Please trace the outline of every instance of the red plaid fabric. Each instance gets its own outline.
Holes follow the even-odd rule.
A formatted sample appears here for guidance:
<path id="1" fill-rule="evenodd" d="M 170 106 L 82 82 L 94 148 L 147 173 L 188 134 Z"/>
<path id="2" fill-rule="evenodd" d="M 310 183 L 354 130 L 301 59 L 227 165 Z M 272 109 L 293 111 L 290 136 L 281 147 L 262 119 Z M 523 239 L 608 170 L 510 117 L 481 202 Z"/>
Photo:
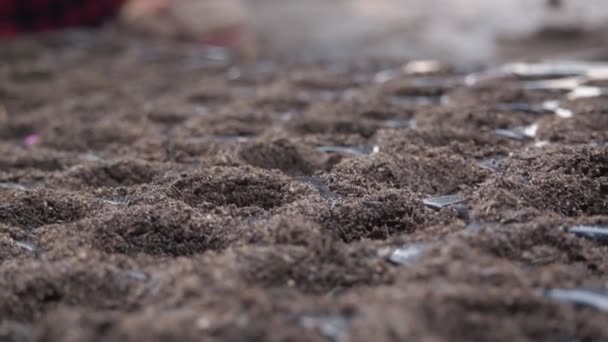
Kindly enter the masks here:
<path id="1" fill-rule="evenodd" d="M 77 26 L 94 26 L 100 24 L 117 13 L 124 0 L 0 0 L 0 37 L 10 37 L 21 33 L 34 32 L 38 32 Z"/>

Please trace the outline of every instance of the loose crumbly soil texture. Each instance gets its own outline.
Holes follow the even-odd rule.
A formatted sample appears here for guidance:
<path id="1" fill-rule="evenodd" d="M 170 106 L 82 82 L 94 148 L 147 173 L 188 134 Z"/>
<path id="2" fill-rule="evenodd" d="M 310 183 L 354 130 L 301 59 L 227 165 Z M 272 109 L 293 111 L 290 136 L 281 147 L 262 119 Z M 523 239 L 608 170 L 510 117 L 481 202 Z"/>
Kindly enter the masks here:
<path id="1" fill-rule="evenodd" d="M 408 75 L 398 70 L 404 61 L 301 64 L 270 62 L 235 64 L 216 52 L 197 47 L 130 37 L 108 30 L 97 33 L 75 32 L 3 43 L 0 53 L 0 341 L 597 341 L 608 340 L 607 312 L 552 300 L 544 292 L 556 288 L 604 288 L 608 274 L 608 246 L 567 233 L 562 226 L 608 223 L 608 140 L 607 97 L 565 101 L 562 93 L 525 90 L 520 79 L 505 77 L 466 87 L 460 70 L 448 67 L 434 74 Z M 558 99 L 575 114 L 572 118 L 508 108 L 513 103 L 535 104 Z M 386 252 L 401 246 L 424 246 L 422 254 L 400 266 L 389 260 Z M 496 129 L 509 129 L 538 123 L 536 138 L 511 139 L 496 134 Z M 428 208 L 423 201 L 433 196 L 459 194 L 465 202 L 440 209 Z"/>

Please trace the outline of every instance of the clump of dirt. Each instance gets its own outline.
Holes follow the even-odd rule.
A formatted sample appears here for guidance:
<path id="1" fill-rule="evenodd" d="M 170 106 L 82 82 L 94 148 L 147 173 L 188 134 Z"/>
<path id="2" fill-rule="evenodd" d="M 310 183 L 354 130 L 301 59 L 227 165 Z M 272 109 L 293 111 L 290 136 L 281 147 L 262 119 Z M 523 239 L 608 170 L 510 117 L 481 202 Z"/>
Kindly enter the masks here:
<path id="1" fill-rule="evenodd" d="M 3 265 L 3 277 L 0 283 L 2 289 L 0 309 L 5 317 L 9 317 L 13 320 L 26 320 L 39 319 L 44 312 L 51 311 L 59 307 L 69 305 L 83 305 L 101 310 L 109 310 L 118 308 L 131 309 L 136 307 L 138 294 L 143 288 L 134 273 L 130 273 L 129 267 L 134 267 L 133 262 L 121 257 L 115 256 L 109 258 L 93 253 L 84 252 L 77 256 L 66 257 L 60 260 L 31 260 L 27 262 L 11 263 Z"/>
<path id="2" fill-rule="evenodd" d="M 606 147 L 588 147 L 560 147 L 558 148 L 548 148 L 545 153 L 532 152 L 509 158 L 502 169 L 481 185 L 475 195 L 478 205 L 477 209 L 481 217 L 502 220 L 514 212 L 525 210 L 534 210 L 559 214 L 564 216 L 605 215 L 607 211 L 607 202 L 604 196 L 608 180 L 606 176 Z"/>
<path id="3" fill-rule="evenodd" d="M 346 241 L 351 241 L 362 238 L 381 239 L 386 239 L 392 236 L 404 233 L 413 232 L 416 228 L 430 223 L 433 219 L 437 219 L 437 215 L 433 215 L 430 209 L 425 208 L 419 196 L 407 190 L 386 190 L 360 198 L 343 201 L 338 200 L 332 206 L 322 217 L 323 225 Z"/>
<path id="4" fill-rule="evenodd" d="M 393 277 L 391 267 L 376 256 L 376 252 L 372 250 L 350 248 L 342 243 L 331 239 L 315 241 L 306 247 L 277 245 L 245 251 L 238 257 L 247 259 L 242 264 L 242 271 L 246 280 L 269 288 L 278 287 L 296 288 L 306 293 L 326 293 L 360 285 L 376 285 L 391 282 Z"/>
<path id="5" fill-rule="evenodd" d="M 15 341 L 221 341 L 244 340 L 285 341 L 469 341 L 608 340 L 605 306 L 608 263 L 604 226 L 608 225 L 608 179 L 606 97 L 568 98 L 563 91 L 530 89 L 529 79 L 480 73 L 468 75 L 446 64 L 439 72 L 410 74 L 403 66 L 406 61 L 388 60 L 306 64 L 283 61 L 240 64 L 196 46 L 132 37 L 108 28 L 98 32 L 18 39 L 2 45 L 0 76 L 0 340 Z M 571 230 L 581 225 L 585 234 Z"/>
<path id="6" fill-rule="evenodd" d="M 442 159 L 437 157 L 445 152 L 439 149 L 434 150 L 430 149 L 423 152 L 417 152 L 398 154 L 379 153 L 364 159 L 348 159 L 335 166 L 327 176 L 330 187 L 339 193 L 355 193 L 359 187 L 360 193 L 366 193 L 374 189 L 399 188 L 405 188 L 429 195 L 443 195 L 455 192 L 465 187 L 480 183 L 484 177 L 484 172 L 474 164 L 472 159 L 467 160 L 460 156 L 454 155 L 442 155 Z"/>
<path id="7" fill-rule="evenodd" d="M 38 240 L 44 248 L 50 249 L 60 241 L 62 245 L 72 248 L 85 245 L 95 246 L 106 253 L 135 255 L 141 253 L 156 255 L 170 255 L 174 256 L 189 255 L 224 248 L 234 240 L 238 240 L 238 229 L 225 230 L 224 225 L 234 225 L 234 223 L 214 215 L 203 215 L 182 202 L 172 201 L 166 201 L 151 205 L 133 205 L 124 210 L 85 219 L 71 225 L 62 226 L 58 225 L 47 226 L 36 232 Z M 73 237 L 74 232 L 81 233 Z"/>

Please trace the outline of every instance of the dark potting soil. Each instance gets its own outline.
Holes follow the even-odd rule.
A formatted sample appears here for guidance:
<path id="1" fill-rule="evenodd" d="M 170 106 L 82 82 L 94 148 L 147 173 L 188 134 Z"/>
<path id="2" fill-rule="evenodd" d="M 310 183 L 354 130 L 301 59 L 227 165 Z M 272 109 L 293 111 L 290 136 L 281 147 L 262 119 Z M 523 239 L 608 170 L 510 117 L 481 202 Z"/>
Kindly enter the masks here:
<path id="1" fill-rule="evenodd" d="M 432 74 L 414 75 L 399 70 L 404 61 L 377 61 L 296 65 L 288 63 L 233 64 L 216 52 L 179 44 L 136 39 L 109 30 L 96 34 L 62 34 L 3 43 L 0 53 L 0 341 L 595 341 L 608 340 L 608 247 L 599 229 L 608 222 L 608 97 L 568 99 L 562 91 L 525 89 L 525 80 L 507 75 L 469 84 L 460 70 L 446 67 Z M 539 105 L 556 99 L 573 117 L 563 117 Z"/>

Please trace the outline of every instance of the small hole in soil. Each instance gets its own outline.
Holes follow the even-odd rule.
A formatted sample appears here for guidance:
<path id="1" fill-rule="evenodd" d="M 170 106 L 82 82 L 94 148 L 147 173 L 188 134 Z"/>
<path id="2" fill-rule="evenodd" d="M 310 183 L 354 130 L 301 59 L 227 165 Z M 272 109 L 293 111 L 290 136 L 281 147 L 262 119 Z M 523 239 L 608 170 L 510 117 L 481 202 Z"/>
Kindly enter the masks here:
<path id="1" fill-rule="evenodd" d="M 90 202 L 77 195 L 66 193 L 59 193 L 47 191 L 24 191 L 22 192 L 13 192 L 13 195 L 2 198 L 0 202 L 0 222 L 30 229 L 33 229 L 47 224 L 73 222 L 83 218 L 90 210 Z"/>
<path id="2" fill-rule="evenodd" d="M 50 289 L 44 293 L 41 299 L 42 302 L 47 303 L 57 302 L 61 300 L 63 296 L 56 290 L 52 288 Z"/>
<path id="3" fill-rule="evenodd" d="M 322 153 L 316 151 L 310 147 L 294 143 L 286 139 L 279 139 L 269 142 L 263 142 L 251 144 L 242 148 L 239 155 L 244 161 L 253 166 L 260 167 L 266 169 L 277 169 L 282 171 L 287 174 L 295 176 L 310 175 L 322 168 L 326 158 Z"/>
<path id="4" fill-rule="evenodd" d="M 64 185 L 68 185 L 74 188 L 89 187 L 110 187 L 129 186 L 151 182 L 153 178 L 161 172 L 159 168 L 152 164 L 141 161 L 126 160 L 112 163 L 103 163 L 89 164 L 75 167 L 58 176 L 53 182 Z"/>
<path id="5" fill-rule="evenodd" d="M 234 168 L 218 168 L 208 174 L 192 176 L 178 181 L 173 185 L 170 191 L 172 197 L 180 199 L 193 206 L 199 206 L 207 204 L 218 206 L 226 206 L 233 205 L 240 208 L 247 207 L 258 207 L 264 209 L 269 209 L 277 207 L 289 202 L 291 198 L 287 190 L 287 180 L 275 173 L 254 169 L 246 170 Z"/>

